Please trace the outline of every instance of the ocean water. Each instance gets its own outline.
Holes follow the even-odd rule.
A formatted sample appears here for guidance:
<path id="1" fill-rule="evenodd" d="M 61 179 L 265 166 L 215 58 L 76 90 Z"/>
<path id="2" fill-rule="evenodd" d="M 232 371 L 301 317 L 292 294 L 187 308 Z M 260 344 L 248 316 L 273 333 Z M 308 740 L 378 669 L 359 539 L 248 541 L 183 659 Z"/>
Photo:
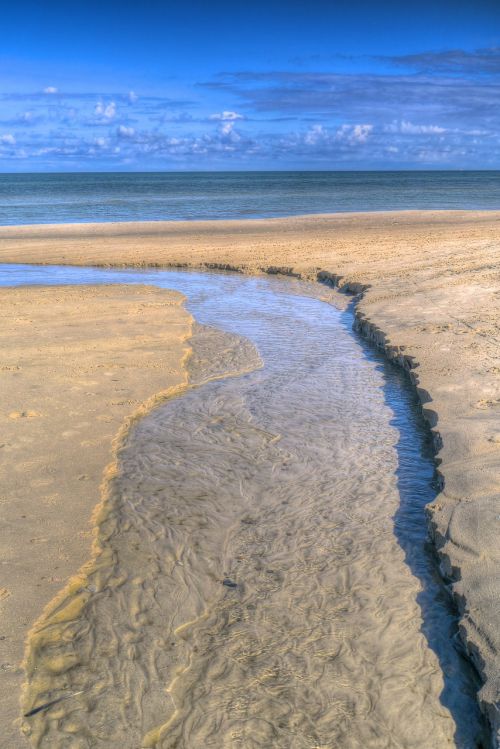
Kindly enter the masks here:
<path id="1" fill-rule="evenodd" d="M 372 172 L 237 172 L 121 173 L 11 174 L 0 174 L 0 225 L 85 222 L 156 220 L 237 219 L 321 213 L 415 209 L 500 209 L 500 171 L 466 171 Z"/>

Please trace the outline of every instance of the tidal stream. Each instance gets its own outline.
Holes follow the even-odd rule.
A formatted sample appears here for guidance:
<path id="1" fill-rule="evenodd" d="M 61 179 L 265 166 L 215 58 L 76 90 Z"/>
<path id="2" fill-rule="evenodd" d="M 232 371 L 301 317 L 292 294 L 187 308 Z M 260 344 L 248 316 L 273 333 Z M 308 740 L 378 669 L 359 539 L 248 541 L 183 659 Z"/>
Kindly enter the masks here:
<path id="1" fill-rule="evenodd" d="M 183 395 L 159 406 L 132 428 L 119 454 L 118 470 L 100 518 L 101 555 L 80 587 L 75 583 L 34 641 L 26 707 L 74 694 L 24 722 L 32 746 L 54 749 L 214 748 L 219 749 L 474 749 L 480 745 L 482 725 L 476 702 L 474 674 L 456 646 L 457 626 L 428 541 L 423 508 L 436 494 L 430 441 L 405 375 L 351 332 L 352 314 L 331 290 L 300 282 L 209 273 L 3 266 L 3 284 L 148 283 L 181 291 L 198 324 L 229 333 L 197 328 L 191 365 L 192 386 Z"/>

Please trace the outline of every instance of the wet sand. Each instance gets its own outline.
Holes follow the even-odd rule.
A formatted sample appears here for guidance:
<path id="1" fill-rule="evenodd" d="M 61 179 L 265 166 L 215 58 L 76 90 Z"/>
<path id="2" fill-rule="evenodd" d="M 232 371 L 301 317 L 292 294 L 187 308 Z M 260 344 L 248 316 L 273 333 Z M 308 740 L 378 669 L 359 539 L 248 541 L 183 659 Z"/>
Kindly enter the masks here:
<path id="1" fill-rule="evenodd" d="M 1 437 L 0 498 L 3 524 L 1 589 L 0 594 L 2 699 L 0 703 L 1 747 L 27 746 L 19 731 L 19 700 L 23 675 L 20 665 L 27 632 L 46 605 L 90 555 L 92 539 L 91 513 L 98 503 L 103 472 L 112 459 L 112 442 L 128 417 L 139 412 L 150 397 L 184 386 L 186 376 L 184 362 L 193 319 L 182 306 L 183 295 L 145 286 L 102 286 L 98 287 L 44 287 L 0 289 L 0 399 Z"/>
<path id="2" fill-rule="evenodd" d="M 364 293 L 357 307 L 357 321 L 363 332 L 410 370 L 428 420 L 434 432 L 444 487 L 431 509 L 431 524 L 444 571 L 461 610 L 461 636 L 485 683 L 480 698 L 497 735 L 499 728 L 500 661 L 499 486 L 498 472 L 500 435 L 499 343 L 500 297 L 499 290 L 500 212 L 403 212 L 380 214 L 357 214 L 254 221 L 85 225 L 76 226 L 8 227 L 0 229 L 0 259 L 4 262 L 155 266 L 224 267 L 250 272 L 280 272 L 335 283 L 344 289 Z"/>

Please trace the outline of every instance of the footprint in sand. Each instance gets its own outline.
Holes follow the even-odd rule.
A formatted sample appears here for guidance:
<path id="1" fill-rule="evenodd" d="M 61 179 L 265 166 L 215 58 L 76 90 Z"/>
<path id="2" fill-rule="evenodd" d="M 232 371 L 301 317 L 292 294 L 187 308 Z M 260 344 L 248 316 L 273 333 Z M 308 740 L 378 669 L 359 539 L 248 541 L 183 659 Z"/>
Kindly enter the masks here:
<path id="1" fill-rule="evenodd" d="M 0 601 L 2 601 L 8 598 L 11 594 L 11 593 L 7 588 L 1 587 L 0 588 Z"/>

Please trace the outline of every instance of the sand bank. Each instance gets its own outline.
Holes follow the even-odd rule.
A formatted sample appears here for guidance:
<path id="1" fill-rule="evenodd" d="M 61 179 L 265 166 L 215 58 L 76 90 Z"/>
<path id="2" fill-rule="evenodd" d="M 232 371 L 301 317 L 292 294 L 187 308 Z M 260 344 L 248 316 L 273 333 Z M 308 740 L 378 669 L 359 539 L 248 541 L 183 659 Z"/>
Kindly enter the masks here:
<path id="1" fill-rule="evenodd" d="M 2 422 L 0 483 L 0 498 L 4 531 L 2 545 L 2 575 L 0 588 L 2 697 L 1 705 L 2 745 L 10 749 L 27 744 L 18 731 L 19 697 L 23 674 L 19 666 L 28 629 L 47 603 L 90 555 L 91 539 L 90 516 L 99 499 L 103 471 L 111 459 L 112 441 L 127 416 L 134 413 L 149 397 L 185 382 L 183 360 L 187 352 L 186 340 L 190 334 L 192 319 L 182 306 L 182 295 L 145 286 L 0 288 L 1 323 L 0 328 L 0 417 Z"/>
<path id="2" fill-rule="evenodd" d="M 192 222 L 0 228 L 0 258 L 1 262 L 219 267 L 248 272 L 279 272 L 332 282 L 349 291 L 365 292 L 356 309 L 360 327 L 410 371 L 434 434 L 444 486 L 431 511 L 431 524 L 445 574 L 461 610 L 461 638 L 485 682 L 480 697 L 498 740 L 500 680 L 500 612 L 499 497 L 500 401 L 499 308 L 500 212 L 409 212 L 374 214 L 350 214 L 255 221 Z"/>

